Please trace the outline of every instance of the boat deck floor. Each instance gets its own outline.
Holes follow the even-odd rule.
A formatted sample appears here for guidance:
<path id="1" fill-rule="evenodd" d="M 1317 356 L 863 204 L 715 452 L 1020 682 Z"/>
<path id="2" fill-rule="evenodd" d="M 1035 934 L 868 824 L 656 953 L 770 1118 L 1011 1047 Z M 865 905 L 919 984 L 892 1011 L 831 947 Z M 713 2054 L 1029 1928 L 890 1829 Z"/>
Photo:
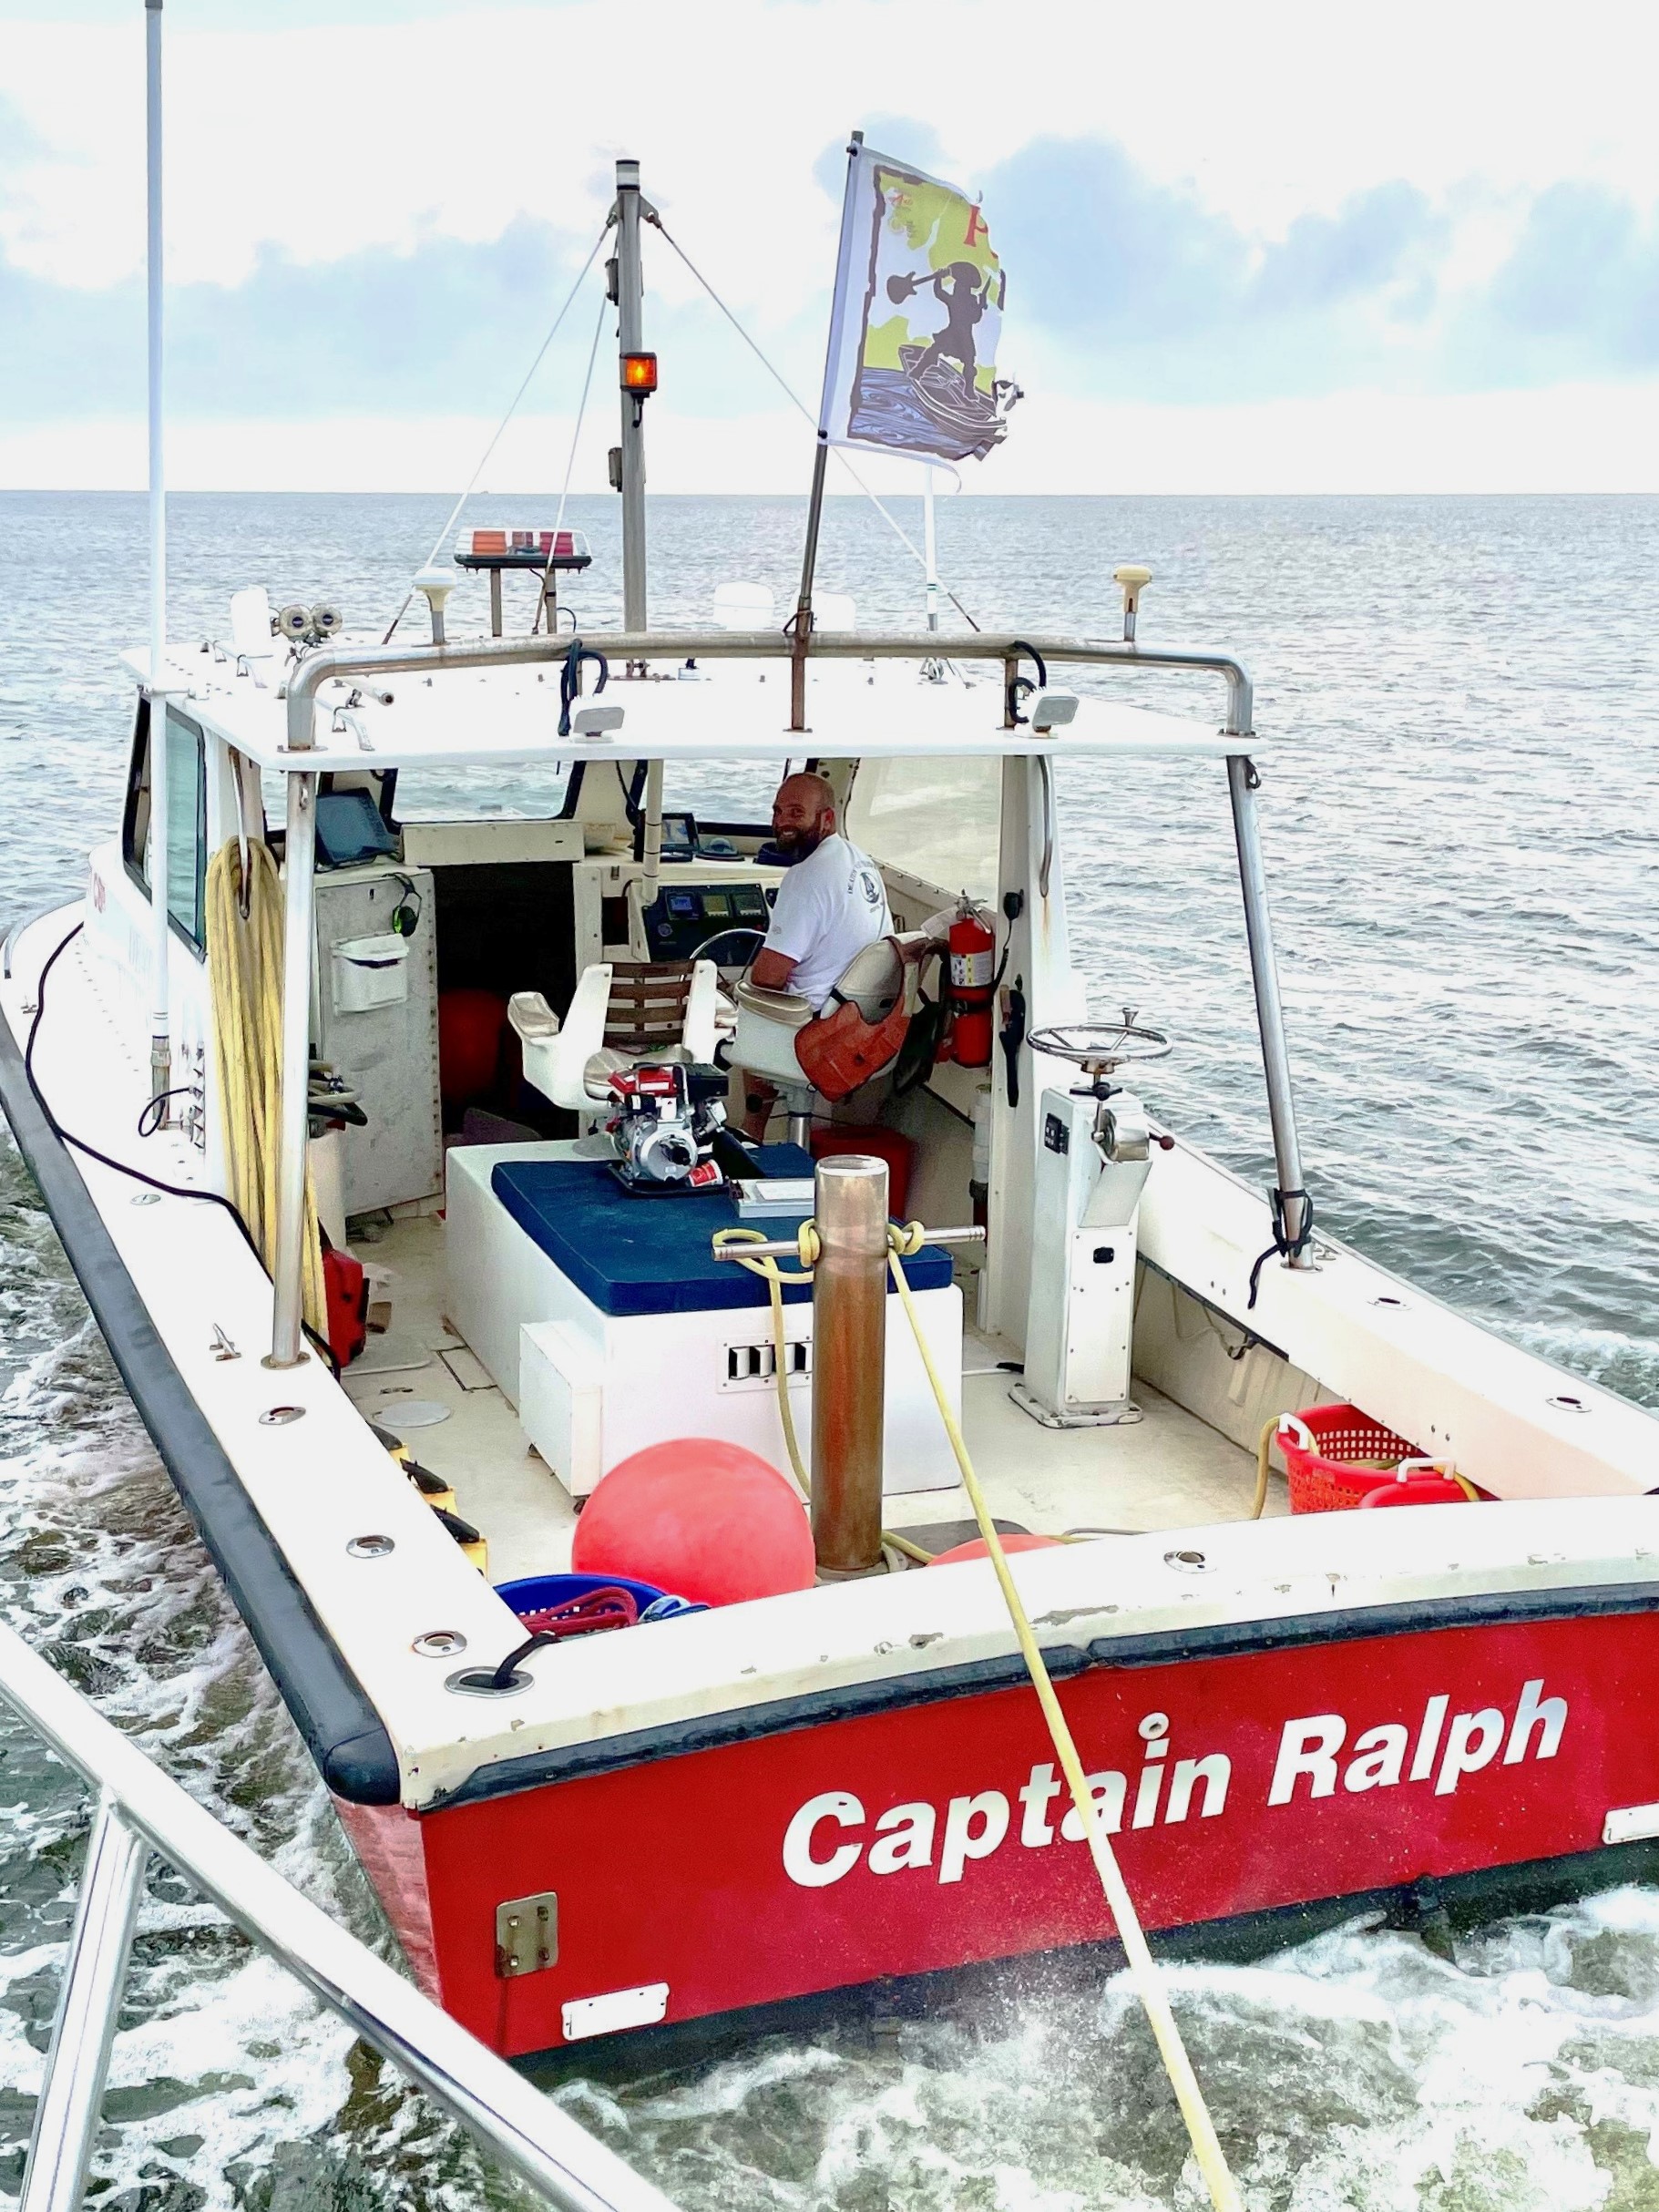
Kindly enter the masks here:
<path id="1" fill-rule="evenodd" d="M 436 1214 L 394 1218 L 375 1241 L 356 1243 L 357 1255 L 392 1274 L 393 1323 L 345 1373 L 345 1388 L 362 1413 L 401 1436 L 422 1464 L 452 1483 L 458 1511 L 488 1539 L 490 1579 L 497 1582 L 568 1568 L 576 1515 L 568 1495 L 526 1439 L 516 1411 L 445 1316 L 445 1223 Z M 964 1341 L 963 1432 L 998 1519 L 1040 1531 L 1138 1531 L 1205 1525 L 1247 1515 L 1254 1491 L 1252 1455 L 1143 1383 L 1134 1388 L 1143 1419 L 1105 1429 L 1045 1429 L 1009 1400 L 1012 1375 L 998 1364 L 1011 1348 L 968 1329 Z M 959 1488 L 888 1497 L 886 1521 L 896 1531 L 931 1529 L 972 1518 L 966 1492 Z M 1271 1514 L 1287 1510 L 1283 1481 L 1275 1476 L 1265 1510 Z"/>

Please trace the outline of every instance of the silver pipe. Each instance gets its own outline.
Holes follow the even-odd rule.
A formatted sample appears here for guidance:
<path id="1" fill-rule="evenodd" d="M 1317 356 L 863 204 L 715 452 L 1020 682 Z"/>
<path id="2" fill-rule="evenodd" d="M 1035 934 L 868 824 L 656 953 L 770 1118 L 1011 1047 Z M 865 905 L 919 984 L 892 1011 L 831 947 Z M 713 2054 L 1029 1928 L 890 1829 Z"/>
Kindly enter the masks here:
<path id="1" fill-rule="evenodd" d="M 820 1161 L 815 1171 L 814 1210 L 820 1245 L 813 1281 L 812 1519 L 814 1547 L 820 1572 L 833 1577 L 871 1572 L 881 1562 L 888 1209 L 888 1168 L 884 1159 L 849 1154 Z"/>
<path id="2" fill-rule="evenodd" d="M 647 581 L 643 396 L 623 391 L 620 399 L 624 626 L 630 630 L 644 630 L 647 621 Z M 642 350 L 642 271 L 640 229 L 641 208 L 639 162 L 624 159 L 616 162 L 617 269 L 619 357 Z"/>
<path id="3" fill-rule="evenodd" d="M 288 778 L 284 859 L 284 951 L 277 1212 L 272 1273 L 274 1294 L 270 1365 L 274 1367 L 294 1367 L 305 1357 L 302 1340 L 310 1050 L 311 983 L 314 912 L 315 773 Z"/>
<path id="4" fill-rule="evenodd" d="M 147 275 L 148 505 L 150 835 L 148 843 L 148 869 L 151 904 L 152 1009 L 150 1022 L 151 1098 L 164 1098 L 171 1084 L 170 1010 L 170 937 L 167 827 L 169 809 L 165 701 L 162 695 L 167 635 L 166 588 L 167 568 L 164 420 L 164 265 L 162 175 L 162 0 L 146 0 Z M 173 1119 L 169 1106 L 162 1107 L 163 1126 Z"/>
<path id="5" fill-rule="evenodd" d="M 810 655 L 813 627 L 812 603 L 826 476 L 828 440 L 821 431 L 816 446 L 809 495 L 801 579 L 790 646 L 792 660 L 792 691 L 791 731 L 804 731 L 804 661 Z"/>
<path id="6" fill-rule="evenodd" d="M 287 748 L 292 753 L 312 749 L 314 696 L 323 681 L 369 675 L 550 663 L 562 661 L 570 650 L 571 633 L 498 639 L 482 638 L 436 646 L 331 648 L 309 653 L 291 673 L 287 693 Z M 1253 735 L 1253 686 L 1244 664 L 1232 655 L 1194 650 L 1128 646 L 1117 641 L 1056 637 L 1028 640 L 1049 661 L 1149 669 L 1186 669 L 1222 674 L 1228 686 L 1227 734 Z M 794 641 L 780 631 L 583 631 L 577 634 L 615 661 L 791 659 Z M 1005 661 L 1019 641 L 1013 633 L 981 632 L 949 635 L 813 631 L 805 640 L 808 659 Z"/>
<path id="7" fill-rule="evenodd" d="M 1279 1190 L 1298 1195 L 1285 1199 L 1284 1225 L 1287 1240 L 1294 1244 L 1302 1231 L 1306 1203 L 1287 1049 L 1254 798 L 1255 773 L 1247 756 L 1233 755 L 1226 762 L 1244 914 Z M 1312 1266 L 1312 1254 L 1304 1252 L 1291 1260 L 1292 1266 Z"/>
<path id="8" fill-rule="evenodd" d="M 662 835 L 663 762 L 658 757 L 648 763 L 645 799 L 645 818 L 642 851 L 644 872 L 640 893 L 641 908 L 648 907 L 658 898 Z"/>
<path id="9" fill-rule="evenodd" d="M 674 2212 L 667 2198 L 289 1882 L 152 1762 L 7 1627 L 0 1623 L 0 1695 L 66 1763 L 113 1799 L 124 1821 L 246 1934 L 415 2082 L 507 2166 L 564 2212 Z"/>
<path id="10" fill-rule="evenodd" d="M 128 1964 L 134 1929 L 149 1851 L 147 1843 L 123 1819 L 111 1793 L 100 1793 L 39 2096 L 17 2212 L 80 2212 L 98 2128 L 109 2056 Z"/>
<path id="11" fill-rule="evenodd" d="M 714 1248 L 712 1257 L 716 1260 L 731 1261 L 764 1256 L 799 1258 L 799 1246 L 796 1239 L 779 1239 Z M 941 1245 L 984 1242 L 988 1232 L 983 1225 L 924 1229 L 923 1235 L 925 1244 Z"/>

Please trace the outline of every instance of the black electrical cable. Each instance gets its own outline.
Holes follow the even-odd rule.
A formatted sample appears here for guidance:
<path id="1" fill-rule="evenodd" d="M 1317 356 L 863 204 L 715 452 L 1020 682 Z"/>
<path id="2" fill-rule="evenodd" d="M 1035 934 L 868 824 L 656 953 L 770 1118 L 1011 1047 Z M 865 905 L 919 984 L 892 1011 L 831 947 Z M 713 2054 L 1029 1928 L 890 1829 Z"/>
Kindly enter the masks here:
<path id="1" fill-rule="evenodd" d="M 1285 1191 L 1275 1187 L 1269 1192 L 1275 1241 L 1256 1258 L 1250 1275 L 1246 1311 L 1254 1309 L 1256 1302 L 1261 1274 L 1265 1263 L 1277 1253 L 1288 1261 L 1300 1257 L 1311 1241 L 1314 1228 L 1314 1206 L 1306 1190 Z M 1300 1200 L 1303 1211 L 1298 1233 L 1294 1239 L 1287 1235 L 1286 1211 L 1289 1202 Z"/>
<path id="2" fill-rule="evenodd" d="M 165 1195 L 206 1202 L 220 1206 L 235 1224 L 263 1272 L 265 1263 L 249 1226 L 233 1202 L 218 1192 L 170 1184 L 108 1154 L 66 1129 L 56 1118 L 36 1075 L 32 1060 L 46 1005 L 46 982 L 57 960 L 85 926 L 77 922 L 44 963 L 36 985 L 36 1007 L 23 1054 L 25 1074 L 47 1125 L 59 1142 L 78 1151 L 109 1169 Z M 322 1354 L 338 1380 L 342 1369 L 331 1346 L 307 1324 L 302 1324 L 304 1334 Z"/>
<path id="3" fill-rule="evenodd" d="M 578 695 L 580 664 L 584 660 L 596 662 L 599 671 L 595 689 L 595 696 L 603 691 L 609 680 L 609 663 L 603 651 L 587 646 L 578 638 L 573 640 L 562 664 L 560 679 L 560 714 L 558 729 L 558 737 L 568 737 L 570 733 L 571 724 L 570 714 L 572 703 Z"/>
<path id="4" fill-rule="evenodd" d="M 180 1086 L 165 1091 L 153 1096 L 141 1111 L 138 1122 L 138 1134 L 147 1139 L 159 1132 L 164 1117 L 162 1111 L 169 1100 L 178 1097 L 192 1095 L 194 1086 Z"/>
<path id="5" fill-rule="evenodd" d="M 1019 712 L 1019 701 L 1036 689 L 1046 688 L 1048 681 L 1046 663 L 1041 654 L 1025 640 L 1016 639 L 1010 641 L 1009 659 L 1022 654 L 1032 661 L 1038 671 L 1037 686 L 1033 686 L 1029 681 L 1017 675 L 1009 681 L 1006 691 L 1007 710 L 1010 721 L 1017 725 L 1023 725 L 1027 719 Z"/>

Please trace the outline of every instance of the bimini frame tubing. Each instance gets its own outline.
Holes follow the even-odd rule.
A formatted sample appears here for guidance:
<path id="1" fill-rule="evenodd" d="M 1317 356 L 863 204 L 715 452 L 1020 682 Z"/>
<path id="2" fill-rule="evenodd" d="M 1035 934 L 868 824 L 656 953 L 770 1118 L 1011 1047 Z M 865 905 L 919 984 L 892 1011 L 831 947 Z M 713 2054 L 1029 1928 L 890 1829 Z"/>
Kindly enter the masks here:
<path id="1" fill-rule="evenodd" d="M 1308 1268 L 1314 1265 L 1306 1233 L 1311 1226 L 1308 1198 L 1304 1186 L 1286 1042 L 1254 796 L 1259 779 L 1248 755 L 1229 754 L 1226 763 L 1244 908 L 1277 1175 L 1275 1240 L 1290 1267 Z"/>
<path id="2" fill-rule="evenodd" d="M 1286 1194 L 1285 1240 L 1296 1243 L 1306 1216 L 1284 1028 L 1245 744 L 1253 732 L 1253 686 L 1244 664 L 1230 654 L 1077 638 L 1019 639 L 1011 634 L 976 632 L 959 636 L 810 631 L 803 643 L 779 632 L 678 631 L 598 632 L 610 660 L 928 659 L 1004 664 L 1034 647 L 1047 662 L 1157 670 L 1181 669 L 1218 672 L 1227 685 L 1226 734 L 1239 737 L 1239 753 L 1227 761 L 1279 1185 Z M 286 821 L 284 1019 L 279 1195 L 271 1365 L 292 1366 L 300 1360 L 311 979 L 312 959 L 315 772 L 290 768 Z M 563 633 L 405 647 L 337 648 L 312 652 L 292 672 L 286 701 L 288 752 L 300 758 L 313 751 L 316 693 L 329 681 L 385 674 L 564 661 L 574 640 Z"/>

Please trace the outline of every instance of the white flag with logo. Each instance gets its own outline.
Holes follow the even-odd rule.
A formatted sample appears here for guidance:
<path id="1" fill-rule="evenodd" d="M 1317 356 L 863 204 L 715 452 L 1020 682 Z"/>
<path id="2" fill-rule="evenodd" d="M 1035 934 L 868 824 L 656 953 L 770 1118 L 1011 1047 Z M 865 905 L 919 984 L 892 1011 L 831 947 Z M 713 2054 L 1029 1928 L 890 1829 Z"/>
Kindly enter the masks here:
<path id="1" fill-rule="evenodd" d="M 995 361 L 1007 283 L 980 207 L 957 188 L 859 143 L 849 159 L 832 323 L 819 428 L 829 443 L 894 449 L 951 461 L 984 456 L 1006 435 L 1006 408 L 1019 396 L 1016 385 L 998 375 Z"/>

